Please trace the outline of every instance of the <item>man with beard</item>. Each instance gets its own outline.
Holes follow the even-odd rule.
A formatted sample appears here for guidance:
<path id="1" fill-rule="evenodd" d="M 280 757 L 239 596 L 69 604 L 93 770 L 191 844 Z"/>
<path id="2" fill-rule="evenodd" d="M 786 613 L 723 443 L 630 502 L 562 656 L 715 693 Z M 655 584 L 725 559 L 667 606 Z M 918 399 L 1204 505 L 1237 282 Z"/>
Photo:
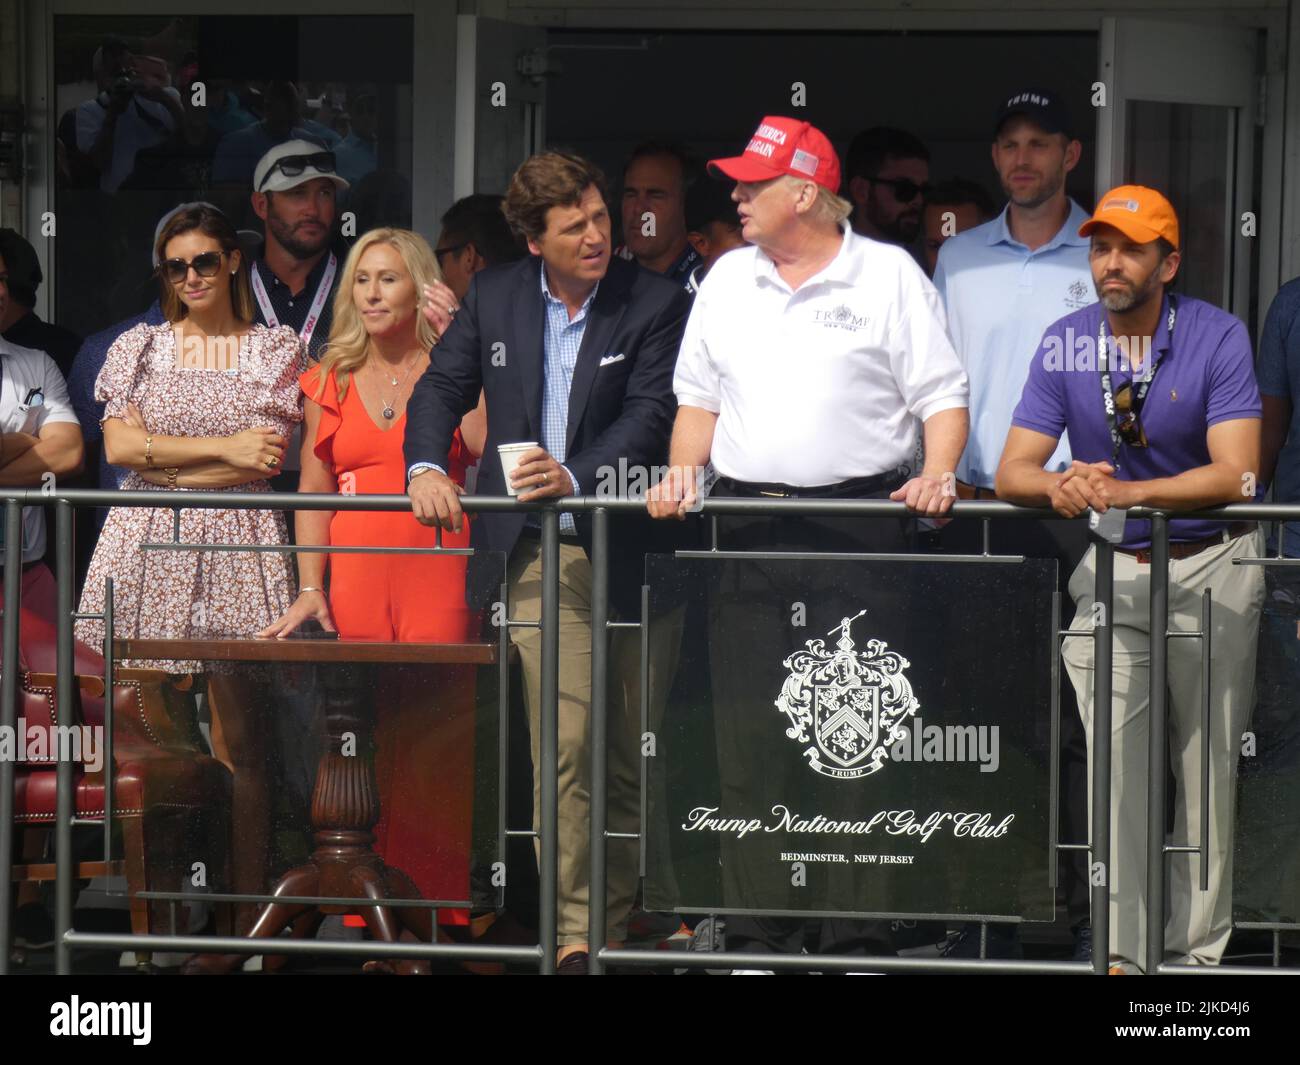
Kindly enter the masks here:
<path id="1" fill-rule="evenodd" d="M 950 333 L 970 379 L 970 435 L 957 471 L 957 493 L 964 498 L 993 498 L 994 475 L 1032 357 L 1044 329 L 1061 316 L 1092 302 L 1087 242 L 1077 231 L 1089 215 L 1065 193 L 1066 176 L 1079 164 L 1081 145 L 1072 135 L 1070 117 L 1057 92 L 1031 89 L 1012 94 L 1003 103 L 996 118 L 992 160 L 1009 203 L 989 222 L 952 236 L 940 247 L 933 280 L 945 302 Z M 1007 521 L 993 524 L 994 550 L 1040 558 L 1057 558 L 1062 601 L 1067 601 L 1067 580 L 1087 546 L 1083 523 Z M 1062 694 L 1062 833 L 1065 842 L 1080 842 L 1085 830 L 1086 748 L 1068 686 Z M 1081 852 L 1068 852 L 1061 863 L 1066 908 L 1075 943 L 1075 960 L 1088 960 L 1091 949 L 1086 863 Z M 941 549 L 961 554 L 983 550 L 981 524 L 958 520 L 940 532 Z M 989 927 L 988 956 L 1017 957 L 1022 953 L 1014 925 Z M 946 948 L 951 956 L 977 956 L 979 948 L 979 926 L 971 924 Z M 1046 464 L 1049 470 L 1064 471 L 1070 463 L 1069 447 L 1063 438 Z"/>
<path id="2" fill-rule="evenodd" d="M 991 158 L 1009 203 L 993 220 L 949 238 L 940 250 L 933 280 L 944 300 L 952 339 L 971 380 L 971 435 L 957 473 L 965 497 L 992 497 L 993 478 L 1032 355 L 1044 329 L 1056 319 L 1091 302 L 1092 294 L 1086 240 L 1076 235 L 1088 213 L 1065 194 L 1066 176 L 1078 165 L 1082 146 L 1072 135 L 1069 116 L 1057 93 L 1032 89 L 1011 95 L 997 116 Z M 1053 457 L 1049 468 L 1066 469 L 1070 459 L 1064 444 Z"/>
<path id="3" fill-rule="evenodd" d="M 846 158 L 847 194 L 853 205 L 851 224 L 856 234 L 899 245 L 912 252 L 921 227 L 922 200 L 929 183 L 929 151 L 917 137 L 903 130 L 876 126 L 858 133 L 851 142 Z"/>
<path id="4" fill-rule="evenodd" d="M 329 335 L 338 258 L 330 248 L 334 240 L 338 193 L 350 186 L 336 171 L 334 153 L 308 140 L 291 140 L 267 150 L 255 168 L 251 198 L 253 210 L 265 226 L 265 241 L 262 255 L 253 263 L 252 282 L 257 305 L 258 321 L 271 327 L 287 323 L 299 333 L 310 357 L 316 360 Z"/>
<path id="5" fill-rule="evenodd" d="M 1124 185 L 1106 193 L 1079 234 L 1090 239 L 1091 274 L 1099 301 L 1049 325 L 1034 355 L 995 479 L 999 497 L 1024 506 L 1049 506 L 1065 517 L 1145 506 L 1170 511 L 1194 511 L 1252 498 L 1261 463 L 1261 407 L 1248 331 L 1237 318 L 1207 303 L 1168 292 L 1180 265 L 1178 217 L 1165 197 L 1151 188 Z M 1151 633 L 1151 522 L 1128 519 L 1114 553 L 1111 809 L 1114 828 L 1108 862 L 1111 973 L 1150 969 L 1144 947 L 1150 938 L 1184 964 L 1218 965 L 1231 931 L 1232 835 L 1236 769 L 1241 737 L 1252 707 L 1258 630 L 1264 594 L 1263 568 L 1237 563 L 1264 554 L 1263 532 L 1253 523 L 1174 519 L 1169 522 L 1168 631 L 1200 631 L 1204 594 L 1214 603 L 1206 640 L 1214 652 L 1204 721 L 1200 640 L 1166 640 L 1169 746 L 1177 793 L 1172 842 L 1207 841 L 1207 863 L 1182 853 L 1170 857 L 1166 927 L 1147 931 L 1146 888 L 1152 646 L 1165 632 Z M 1094 691 L 1094 643 L 1090 634 L 1066 638 L 1061 650 L 1091 741 Z M 1089 551 L 1069 582 L 1077 610 L 1069 630 L 1090 631 L 1095 623 L 1095 548 Z M 1064 473 L 1045 467 L 1062 433 L 1068 433 L 1074 460 Z M 1202 779 L 1202 742 L 1208 751 L 1208 774 Z M 1192 882 L 1192 871 L 1207 877 L 1207 890 Z"/>

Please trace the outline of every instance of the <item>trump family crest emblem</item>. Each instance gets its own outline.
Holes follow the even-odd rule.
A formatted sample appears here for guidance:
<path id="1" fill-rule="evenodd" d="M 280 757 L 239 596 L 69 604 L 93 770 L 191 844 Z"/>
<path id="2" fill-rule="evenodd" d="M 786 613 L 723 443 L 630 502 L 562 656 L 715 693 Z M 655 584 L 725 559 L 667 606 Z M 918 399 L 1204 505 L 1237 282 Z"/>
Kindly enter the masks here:
<path id="1" fill-rule="evenodd" d="M 881 770 L 888 758 L 890 746 L 902 736 L 898 724 L 916 713 L 920 705 L 904 672 L 911 664 L 880 639 L 868 639 L 864 650 L 857 649 L 850 632 L 853 622 L 865 614 L 865 610 L 850 618 L 842 618 L 834 649 L 828 649 L 821 638 L 807 641 L 804 648 L 788 656 L 782 663 L 790 672 L 774 705 L 790 720 L 785 735 L 800 744 L 811 769 L 824 776 L 842 779 L 859 779 Z"/>

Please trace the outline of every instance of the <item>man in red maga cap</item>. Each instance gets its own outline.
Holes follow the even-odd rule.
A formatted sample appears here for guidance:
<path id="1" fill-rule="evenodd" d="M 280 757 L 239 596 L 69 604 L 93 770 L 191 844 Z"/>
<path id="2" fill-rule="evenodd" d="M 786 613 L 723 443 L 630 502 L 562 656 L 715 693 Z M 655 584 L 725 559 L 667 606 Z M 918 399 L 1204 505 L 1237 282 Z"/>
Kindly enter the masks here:
<path id="1" fill-rule="evenodd" d="M 674 386 L 678 402 L 668 476 L 649 496 L 649 511 L 658 518 L 683 517 L 696 504 L 699 488 L 690 472 L 712 463 L 718 475 L 713 496 L 784 498 L 890 498 L 930 517 L 947 513 L 954 494 L 954 471 L 967 437 L 967 377 L 947 335 L 944 311 L 936 290 L 905 250 L 855 234 L 846 222 L 852 206 L 838 195 L 840 163 L 828 137 L 805 121 L 766 116 L 741 155 L 712 161 L 709 170 L 731 179 L 746 246 L 721 257 L 700 286 L 677 361 Z M 772 704 L 766 676 L 748 660 L 754 648 L 779 648 L 788 642 L 791 603 L 810 600 L 808 587 L 783 587 L 780 575 L 750 567 L 754 588 L 730 587 L 715 606 L 714 632 L 751 633 L 753 640 L 719 639 L 710 646 L 723 808 L 756 794 L 759 773 L 771 771 L 769 729 L 753 708 Z M 892 552 L 906 550 L 910 523 L 894 519 L 736 517 L 719 516 L 719 547 L 793 551 Z M 887 929 L 878 922 L 730 916 L 727 922 L 727 950 L 891 953 Z M 773 871 L 724 852 L 724 889 L 728 905 L 749 909 L 745 900 Z M 919 440 L 924 439 L 924 464 L 914 473 Z"/>

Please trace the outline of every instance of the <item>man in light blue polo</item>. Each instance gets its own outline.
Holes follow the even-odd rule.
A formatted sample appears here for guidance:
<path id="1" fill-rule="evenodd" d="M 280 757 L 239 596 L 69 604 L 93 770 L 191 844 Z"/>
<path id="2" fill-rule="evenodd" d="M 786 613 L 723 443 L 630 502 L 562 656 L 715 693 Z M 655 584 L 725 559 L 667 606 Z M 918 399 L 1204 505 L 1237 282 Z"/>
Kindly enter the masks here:
<path id="1" fill-rule="evenodd" d="M 941 246 L 933 281 L 945 303 L 952 341 L 968 372 L 970 387 L 970 435 L 956 474 L 958 495 L 964 498 L 993 498 L 994 477 L 1031 364 L 1045 329 L 1060 318 L 1095 302 L 1087 239 L 1077 233 L 1091 215 L 1065 194 L 1066 177 L 1079 164 L 1081 147 L 1059 93 L 1029 88 L 1004 99 L 996 120 L 991 158 L 1008 201 L 1004 211 L 987 223 L 953 235 Z M 1007 521 L 993 523 L 991 541 L 994 551 L 1057 559 L 1064 603 L 1069 577 L 1087 548 L 1083 523 Z M 1087 760 L 1085 738 L 1069 684 L 1062 691 L 1062 839 L 1078 843 L 1086 837 Z M 1086 863 L 1077 851 L 1062 859 L 1062 885 L 1078 961 L 1091 959 L 1091 943 Z M 941 550 L 966 553 L 982 551 L 982 530 L 979 522 L 958 520 L 940 531 Z M 1017 957 L 1021 952 L 1014 926 L 994 926 L 989 927 L 988 956 Z M 968 926 L 948 948 L 949 955 L 972 956 L 979 952 L 978 926 Z M 1068 443 L 1063 437 L 1045 468 L 1064 471 L 1071 463 Z"/>
<path id="2" fill-rule="evenodd" d="M 1081 145 L 1072 135 L 1069 115 L 1057 92 L 1029 89 L 1009 96 L 998 115 L 991 155 L 1009 204 L 992 221 L 953 236 L 942 245 L 933 281 L 945 301 L 951 337 L 970 378 L 971 426 L 967 447 L 957 471 L 960 495 L 991 498 L 994 476 L 1033 354 L 1046 327 L 1061 317 L 1094 301 L 1086 240 L 1076 233 L 1089 214 L 1065 194 L 1066 175 L 1079 164 Z M 1068 446 L 1061 444 L 1047 468 L 1069 467 Z"/>

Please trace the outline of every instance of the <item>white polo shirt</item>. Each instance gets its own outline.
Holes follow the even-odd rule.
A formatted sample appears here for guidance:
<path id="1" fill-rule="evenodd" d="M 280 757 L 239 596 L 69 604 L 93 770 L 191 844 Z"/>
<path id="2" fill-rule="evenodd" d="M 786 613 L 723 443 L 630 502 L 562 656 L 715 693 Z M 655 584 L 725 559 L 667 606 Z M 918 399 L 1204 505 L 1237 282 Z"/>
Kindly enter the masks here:
<path id="1" fill-rule="evenodd" d="M 45 352 L 14 345 L 0 338 L 0 360 L 3 366 L 3 383 L 0 387 L 0 433 L 26 432 L 36 436 L 45 424 L 61 422 L 79 423 L 71 404 L 66 383 L 55 362 Z M 45 524 L 43 507 L 24 507 L 23 512 L 23 539 L 22 562 L 40 560 L 45 550 Z M 42 393 L 42 403 L 25 403 L 35 389 Z M 3 525 L 0 521 L 0 549 L 3 544 Z M 7 485 L 2 470 L 0 470 L 0 485 Z M 0 568 L 4 565 L 0 550 Z"/>
<path id="2" fill-rule="evenodd" d="M 1049 242 L 1033 251 L 1010 236 L 1007 209 L 991 221 L 951 237 L 941 247 L 933 281 L 944 301 L 951 336 L 970 378 L 970 436 L 957 470 L 959 480 L 990 490 L 1011 425 L 1011 416 L 1022 395 L 1031 362 L 1047 327 L 1072 312 L 1097 301 L 1088 258 L 1089 238 L 1077 236 L 1079 227 L 1091 216 L 1072 200 L 1065 224 Z M 1071 458 L 1067 439 L 1063 437 L 1045 467 L 1056 472 L 1068 468 Z"/>
<path id="3" fill-rule="evenodd" d="M 743 481 L 818 486 L 879 474 L 914 463 L 920 424 L 937 412 L 967 406 L 967 378 L 948 337 L 940 296 L 905 250 L 857 235 L 846 227 L 840 251 L 825 268 L 793 292 L 764 251 L 752 246 L 728 252 L 711 268 L 695 298 L 676 365 L 674 388 L 679 403 L 718 413 L 711 458 L 719 474 Z"/>

